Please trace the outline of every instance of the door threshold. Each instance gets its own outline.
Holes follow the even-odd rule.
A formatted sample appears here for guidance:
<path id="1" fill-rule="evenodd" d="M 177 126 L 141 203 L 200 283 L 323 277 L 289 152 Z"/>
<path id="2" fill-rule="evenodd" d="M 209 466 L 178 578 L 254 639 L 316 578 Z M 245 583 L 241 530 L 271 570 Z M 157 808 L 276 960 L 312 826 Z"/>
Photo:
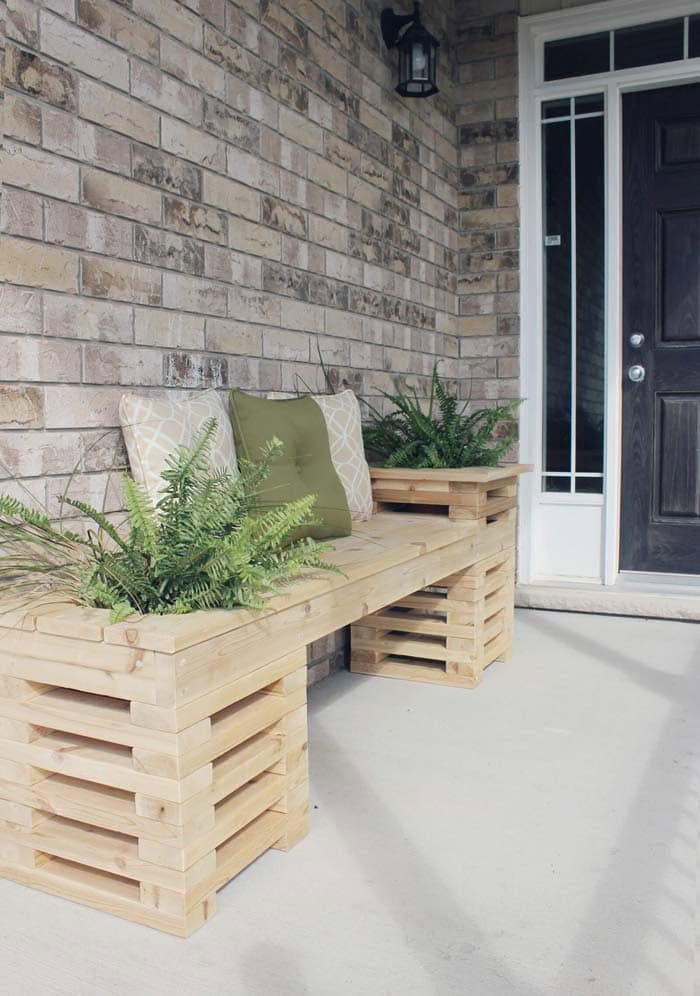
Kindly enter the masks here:
<path id="1" fill-rule="evenodd" d="M 631 582 L 626 578 L 612 586 L 558 582 L 520 584 L 516 586 L 515 605 L 521 608 L 544 609 L 562 611 L 695 621 L 700 621 L 700 590 L 691 585 L 667 585 L 654 587 L 650 582 Z"/>

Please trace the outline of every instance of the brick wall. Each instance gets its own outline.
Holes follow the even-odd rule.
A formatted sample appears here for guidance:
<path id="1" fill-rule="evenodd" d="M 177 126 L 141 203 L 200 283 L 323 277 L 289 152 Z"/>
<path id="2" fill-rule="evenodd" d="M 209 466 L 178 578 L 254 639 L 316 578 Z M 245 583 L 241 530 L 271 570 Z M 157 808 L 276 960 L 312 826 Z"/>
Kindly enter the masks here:
<path id="1" fill-rule="evenodd" d="M 395 95 L 395 56 L 385 52 L 377 28 L 382 2 L 314 0 L 10 0 L 6 26 L 5 93 L 0 329 L 0 486 L 57 512 L 57 499 L 69 486 L 71 495 L 117 510 L 121 499 L 109 469 L 123 460 L 116 416 L 119 397 L 127 389 L 155 392 L 234 386 L 262 392 L 319 384 L 318 347 L 335 378 L 368 397 L 389 386 L 395 374 L 425 376 L 440 357 L 446 374 L 457 376 L 457 139 L 447 0 L 429 5 L 428 24 L 443 41 L 441 95 L 429 101 L 407 101 Z M 339 656 L 339 641 L 313 650 L 317 671 Z"/>
<path id="2" fill-rule="evenodd" d="M 518 59 L 517 44 L 518 16 L 548 12 L 604 0 L 456 0 L 457 117 L 459 152 L 459 223 L 458 330 L 460 338 L 460 375 L 466 379 L 465 390 L 475 401 L 487 404 L 519 396 L 519 224 Z"/>

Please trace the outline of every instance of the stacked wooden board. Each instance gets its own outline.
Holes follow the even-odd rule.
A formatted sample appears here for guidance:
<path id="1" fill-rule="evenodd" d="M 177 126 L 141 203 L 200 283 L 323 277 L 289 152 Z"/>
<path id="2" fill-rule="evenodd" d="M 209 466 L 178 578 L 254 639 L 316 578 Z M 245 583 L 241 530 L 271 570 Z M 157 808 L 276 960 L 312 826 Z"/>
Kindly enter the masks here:
<path id="1" fill-rule="evenodd" d="M 450 521 L 472 522 L 476 527 L 476 561 L 432 585 L 361 619 L 352 628 L 351 670 L 358 673 L 468 687 L 478 684 L 485 668 L 493 661 L 507 657 L 511 652 L 514 597 L 516 512 L 518 475 L 529 468 L 519 465 L 509 467 L 427 471 L 372 468 L 374 498 L 380 510 L 408 504 L 413 511 L 442 509 Z"/>
<path id="2" fill-rule="evenodd" d="M 185 616 L 151 616 L 110 626 L 106 611 L 52 604 L 0 616 L 0 875 L 184 937 L 203 924 L 215 910 L 217 890 L 269 847 L 289 849 L 307 833 L 309 804 L 306 705 L 306 645 L 477 562 L 477 523 L 436 516 L 381 513 L 339 542 L 328 556 L 343 569 L 342 575 L 310 574 L 270 600 L 264 611 L 200 612 Z"/>

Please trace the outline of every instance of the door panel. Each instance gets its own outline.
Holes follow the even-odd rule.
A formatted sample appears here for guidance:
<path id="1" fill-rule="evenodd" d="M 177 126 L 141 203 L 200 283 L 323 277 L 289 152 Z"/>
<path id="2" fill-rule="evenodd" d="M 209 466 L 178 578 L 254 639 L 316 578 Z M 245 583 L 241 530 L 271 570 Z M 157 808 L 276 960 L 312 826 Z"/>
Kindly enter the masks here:
<path id="1" fill-rule="evenodd" d="M 660 214 L 661 233 L 660 237 L 661 257 L 659 265 L 661 313 L 657 328 L 658 339 L 663 342 L 700 342 L 700 242 L 700 210 L 689 210 L 678 212 Z M 694 255 L 696 259 L 696 267 L 678 265 L 679 260 L 692 260 Z"/>
<path id="2" fill-rule="evenodd" d="M 695 84 L 627 95 L 623 98 L 623 175 L 624 303 L 623 326 L 623 451 L 620 567 L 624 570 L 700 574 L 700 85 Z M 631 365 L 644 367 L 644 380 L 633 383 L 627 376 Z M 640 333 L 645 337 L 640 348 L 633 347 L 629 336 Z"/>

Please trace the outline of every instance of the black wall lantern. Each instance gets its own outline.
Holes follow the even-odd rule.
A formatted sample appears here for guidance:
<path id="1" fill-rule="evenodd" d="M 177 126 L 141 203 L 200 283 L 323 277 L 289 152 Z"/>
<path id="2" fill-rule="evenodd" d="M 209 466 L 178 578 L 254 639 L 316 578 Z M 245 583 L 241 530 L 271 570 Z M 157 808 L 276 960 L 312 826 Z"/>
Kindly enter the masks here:
<path id="1" fill-rule="evenodd" d="M 437 50 L 440 44 L 421 23 L 419 5 L 416 1 L 413 14 L 405 15 L 396 15 L 391 8 L 385 8 L 381 15 L 381 28 L 384 41 L 388 49 L 396 47 L 399 53 L 399 82 L 395 90 L 404 97 L 427 97 L 439 92 L 436 81 Z"/>

